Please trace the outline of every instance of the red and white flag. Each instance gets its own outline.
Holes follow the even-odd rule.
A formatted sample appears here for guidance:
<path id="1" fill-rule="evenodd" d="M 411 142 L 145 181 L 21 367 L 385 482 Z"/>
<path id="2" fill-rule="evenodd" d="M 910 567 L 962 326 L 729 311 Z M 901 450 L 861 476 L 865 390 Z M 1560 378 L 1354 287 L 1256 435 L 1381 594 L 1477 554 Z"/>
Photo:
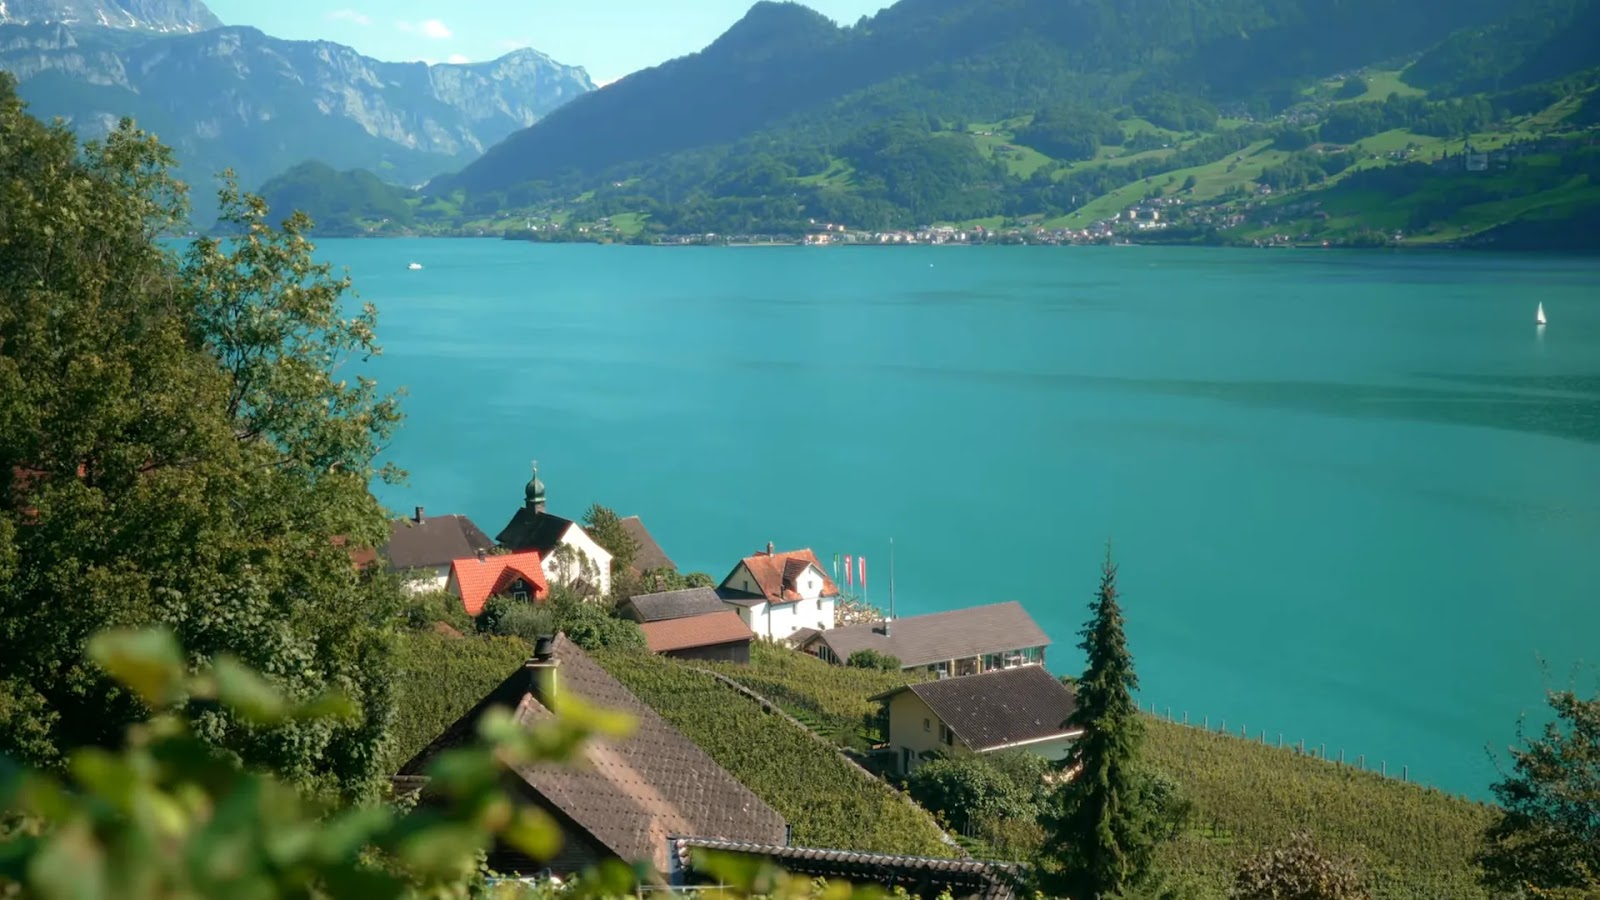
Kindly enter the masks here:
<path id="1" fill-rule="evenodd" d="M 853 586 L 852 571 L 852 557 L 849 555 L 845 555 L 844 562 L 845 575 L 847 583 L 847 587 Z"/>
<path id="2" fill-rule="evenodd" d="M 867 573 L 865 561 L 865 556 L 858 557 L 859 581 L 864 592 L 867 586 Z"/>

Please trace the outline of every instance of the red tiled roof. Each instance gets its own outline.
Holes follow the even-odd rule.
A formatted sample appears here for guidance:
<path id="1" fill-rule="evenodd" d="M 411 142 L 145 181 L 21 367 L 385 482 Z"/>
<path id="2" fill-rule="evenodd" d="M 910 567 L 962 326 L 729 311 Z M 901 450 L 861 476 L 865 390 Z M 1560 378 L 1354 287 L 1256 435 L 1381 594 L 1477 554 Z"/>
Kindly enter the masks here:
<path id="1" fill-rule="evenodd" d="M 763 552 L 744 558 L 741 562 L 750 572 L 768 601 L 783 602 L 799 600 L 802 595 L 795 589 L 796 581 L 809 565 L 815 565 L 822 575 L 823 585 L 821 597 L 838 596 L 840 592 L 812 550 L 808 549 L 774 553 Z"/>
<path id="2" fill-rule="evenodd" d="M 755 638 L 754 634 L 736 613 L 730 609 L 700 615 L 646 623 L 640 626 L 650 650 L 655 653 L 716 645 Z"/>
<path id="3" fill-rule="evenodd" d="M 546 597 L 549 589 L 541 565 L 541 557 L 535 550 L 520 553 L 469 557 L 452 561 L 450 583 L 454 585 L 468 615 L 475 616 L 479 615 L 488 599 L 505 590 L 520 577 L 534 588 L 534 598 Z"/>

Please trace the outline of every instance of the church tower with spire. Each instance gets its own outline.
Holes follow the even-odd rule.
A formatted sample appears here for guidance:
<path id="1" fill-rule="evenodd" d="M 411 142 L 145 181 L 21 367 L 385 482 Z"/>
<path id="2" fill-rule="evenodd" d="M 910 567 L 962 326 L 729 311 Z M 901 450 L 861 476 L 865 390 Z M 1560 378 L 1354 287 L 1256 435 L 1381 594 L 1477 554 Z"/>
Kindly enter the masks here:
<path id="1" fill-rule="evenodd" d="M 544 514 L 546 506 L 546 491 L 544 483 L 539 479 L 537 461 L 533 461 L 532 477 L 525 489 L 525 507 L 536 514 Z"/>

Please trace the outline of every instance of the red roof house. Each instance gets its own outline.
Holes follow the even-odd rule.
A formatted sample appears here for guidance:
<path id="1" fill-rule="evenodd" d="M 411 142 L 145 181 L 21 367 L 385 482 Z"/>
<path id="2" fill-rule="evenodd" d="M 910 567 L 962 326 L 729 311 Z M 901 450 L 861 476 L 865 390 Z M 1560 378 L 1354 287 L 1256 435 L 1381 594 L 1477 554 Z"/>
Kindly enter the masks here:
<path id="1" fill-rule="evenodd" d="M 452 561 L 446 589 L 460 598 L 468 615 L 476 617 L 481 613 L 486 602 L 493 596 L 505 596 L 529 600 L 539 600 L 548 596 L 549 587 L 542 569 L 540 554 L 534 550 L 519 553 L 496 555 L 483 554 Z"/>

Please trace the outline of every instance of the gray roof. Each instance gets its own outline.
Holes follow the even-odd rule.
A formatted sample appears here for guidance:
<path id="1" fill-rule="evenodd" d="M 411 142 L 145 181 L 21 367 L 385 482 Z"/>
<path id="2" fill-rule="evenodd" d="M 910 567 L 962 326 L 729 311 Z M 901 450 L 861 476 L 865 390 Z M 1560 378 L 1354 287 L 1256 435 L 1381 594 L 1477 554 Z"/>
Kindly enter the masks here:
<path id="1" fill-rule="evenodd" d="M 581 748 L 581 765 L 536 764 L 515 769 L 526 788 L 566 817 L 587 836 L 626 862 L 648 862 L 664 873 L 668 869 L 666 835 L 693 834 L 729 840 L 783 844 L 787 832 L 785 819 L 629 691 L 563 634 L 554 641 L 554 654 L 560 665 L 554 685 L 603 709 L 627 713 L 636 721 L 633 735 L 620 741 L 591 740 Z M 521 667 L 400 769 L 399 776 L 421 776 L 438 753 L 475 741 L 477 722 L 494 705 L 511 709 L 525 728 L 551 719 L 544 687 Z"/>
<path id="2" fill-rule="evenodd" d="M 980 674 L 919 683 L 892 691 L 876 699 L 885 699 L 906 691 L 914 692 L 970 749 L 980 752 L 1022 743 L 1064 736 L 1072 732 L 1065 723 L 1075 710 L 1075 694 L 1040 665 L 1026 665 Z"/>
<path id="3" fill-rule="evenodd" d="M 637 547 L 633 568 L 640 573 L 654 569 L 676 569 L 676 564 L 669 558 L 644 525 L 637 515 L 620 519 L 621 528 L 633 539 Z"/>
<path id="4" fill-rule="evenodd" d="M 728 608 L 715 589 L 703 587 L 639 595 L 628 600 L 626 605 L 632 607 L 636 614 L 637 621 L 646 623 L 695 616 L 722 611 Z"/>
<path id="5" fill-rule="evenodd" d="M 498 544 L 514 551 L 535 550 L 546 556 L 558 546 L 570 527 L 575 523 L 571 520 L 525 506 L 518 509 L 511 520 L 497 537 Z"/>
<path id="6" fill-rule="evenodd" d="M 673 854 L 684 869 L 693 871 L 693 851 L 697 849 L 768 858 L 783 869 L 794 874 L 848 881 L 859 886 L 873 885 L 887 889 L 901 887 L 914 896 L 935 897 L 948 889 L 952 897 L 961 899 L 1008 900 L 1015 896 L 1016 885 L 1025 872 L 1021 865 L 964 858 L 958 859 L 879 854 L 847 850 L 767 845 L 703 838 L 677 838 L 671 841 Z"/>
<path id="7" fill-rule="evenodd" d="M 417 568 L 432 568 L 448 566 L 452 560 L 474 556 L 480 550 L 494 549 L 495 543 L 465 515 L 424 516 L 420 523 L 413 518 L 402 518 L 391 521 L 390 540 L 381 550 L 391 570 L 400 571 Z"/>
<path id="8" fill-rule="evenodd" d="M 846 660 L 856 651 L 869 649 L 898 658 L 904 668 L 989 654 L 1050 645 L 1050 640 L 1017 601 L 1001 603 L 892 620 L 888 635 L 884 635 L 885 622 L 826 629 L 808 643 L 808 647 L 825 643 L 839 659 Z"/>

